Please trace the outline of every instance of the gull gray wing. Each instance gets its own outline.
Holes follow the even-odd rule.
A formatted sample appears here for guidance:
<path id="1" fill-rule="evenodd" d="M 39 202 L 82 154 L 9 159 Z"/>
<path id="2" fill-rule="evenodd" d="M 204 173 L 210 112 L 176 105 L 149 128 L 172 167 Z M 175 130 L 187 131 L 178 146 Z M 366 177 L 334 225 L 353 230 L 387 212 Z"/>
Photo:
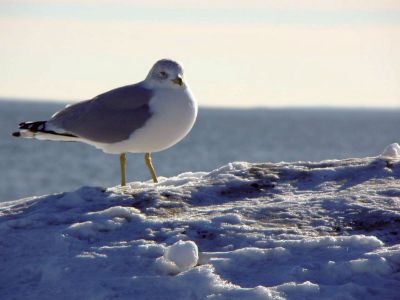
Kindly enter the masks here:
<path id="1" fill-rule="evenodd" d="M 153 94 L 151 90 L 139 83 L 118 88 L 99 95 L 92 99 L 80 102 L 69 106 L 57 113 L 48 121 L 48 125 L 53 126 L 70 134 L 96 142 L 105 143 L 116 143 L 128 139 L 133 132 L 142 127 L 151 116 L 151 112 L 149 104 Z"/>

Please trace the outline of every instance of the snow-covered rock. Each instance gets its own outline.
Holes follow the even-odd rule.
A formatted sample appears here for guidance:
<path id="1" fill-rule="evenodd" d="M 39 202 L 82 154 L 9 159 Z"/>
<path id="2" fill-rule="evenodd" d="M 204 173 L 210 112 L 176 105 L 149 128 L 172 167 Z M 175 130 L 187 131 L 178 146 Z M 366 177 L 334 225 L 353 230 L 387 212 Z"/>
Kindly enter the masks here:
<path id="1" fill-rule="evenodd" d="M 393 143 L 389 145 L 388 145 L 381 154 L 381 157 L 388 158 L 400 158 L 400 145 L 397 143 Z"/>
<path id="2" fill-rule="evenodd" d="M 398 299 L 400 284 L 400 161 L 390 151 L 384 157 L 325 161 L 321 162 L 271 163 L 254 164 L 242 162 L 231 163 L 209 173 L 186 173 L 170 178 L 161 178 L 157 186 L 149 182 L 134 182 L 126 187 L 103 188 L 85 187 L 73 192 L 24 199 L 0 204 L 0 299 L 351 299 Z"/>

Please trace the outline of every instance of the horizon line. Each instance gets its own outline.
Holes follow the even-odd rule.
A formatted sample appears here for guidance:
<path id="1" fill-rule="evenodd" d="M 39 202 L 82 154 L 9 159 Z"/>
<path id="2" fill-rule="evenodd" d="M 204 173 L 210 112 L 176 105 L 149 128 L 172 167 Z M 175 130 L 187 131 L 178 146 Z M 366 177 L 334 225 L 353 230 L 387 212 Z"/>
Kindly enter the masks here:
<path id="1" fill-rule="evenodd" d="M 279 109 L 329 109 L 356 110 L 400 110 L 400 105 L 396 106 L 391 105 L 389 106 L 382 106 L 368 105 L 364 106 L 356 105 L 352 106 L 338 105 L 313 105 L 305 104 L 303 105 L 283 105 L 279 106 L 269 105 L 262 106 L 258 105 L 250 106 L 235 106 L 203 105 L 199 105 L 200 108 L 205 109 L 217 109 L 245 110 L 266 109 L 272 109 L 270 110 Z M 69 100 L 52 99 L 27 98 L 17 97 L 8 97 L 0 96 L 0 102 L 11 102 L 15 103 L 17 102 L 24 103 L 63 104 L 69 104 L 76 103 L 91 99 L 76 100 L 67 101 Z"/>

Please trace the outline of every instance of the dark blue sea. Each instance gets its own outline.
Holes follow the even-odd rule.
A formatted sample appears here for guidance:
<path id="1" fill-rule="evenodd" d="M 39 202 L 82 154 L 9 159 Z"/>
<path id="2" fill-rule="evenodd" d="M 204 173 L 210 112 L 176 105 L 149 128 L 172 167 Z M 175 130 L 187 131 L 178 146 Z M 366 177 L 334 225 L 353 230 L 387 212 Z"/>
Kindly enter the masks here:
<path id="1" fill-rule="evenodd" d="M 265 162 L 294 161 L 314 161 L 355 157 L 376 156 L 390 143 L 400 142 L 400 109 L 321 109 L 317 108 L 297 109 L 219 109 L 201 108 L 195 126 L 191 132 L 183 141 L 171 148 L 162 152 L 153 154 L 153 163 L 159 176 L 171 176 L 188 171 L 208 171 L 232 161 Z M 44 120 L 66 105 L 61 103 L 9 101 L 4 100 L 0 102 L 0 201 L 12 200 L 24 197 L 72 190 L 82 186 L 113 186 L 119 184 L 119 156 L 106 154 L 90 146 L 78 143 L 43 141 L 13 138 L 10 133 L 16 130 L 19 122 L 29 120 Z M 127 154 L 127 181 L 148 180 L 149 176 L 145 167 L 142 154 Z"/>

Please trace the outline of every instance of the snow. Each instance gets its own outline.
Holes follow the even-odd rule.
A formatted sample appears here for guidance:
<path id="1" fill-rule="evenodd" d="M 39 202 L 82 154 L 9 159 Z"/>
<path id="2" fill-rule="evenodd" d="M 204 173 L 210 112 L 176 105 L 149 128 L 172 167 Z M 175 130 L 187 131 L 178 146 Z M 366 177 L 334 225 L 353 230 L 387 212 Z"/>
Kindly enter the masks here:
<path id="1" fill-rule="evenodd" d="M 123 188 L 84 187 L 72 192 L 23 199 L 0 204 L 0 292 L 2 299 L 397 299 L 400 288 L 400 161 L 392 150 L 397 148 L 392 145 L 381 156 L 317 162 L 271 163 L 259 163 L 233 162 L 211 172 L 186 173 L 170 178 L 160 178 L 160 183 L 155 185 L 150 182 L 134 182 Z"/>
<path id="2" fill-rule="evenodd" d="M 398 158 L 400 158 L 400 145 L 397 143 L 393 143 L 389 145 L 388 145 L 384 150 L 381 155 L 381 157 Z"/>
<path id="3" fill-rule="evenodd" d="M 197 265 L 198 259 L 198 248 L 196 244 L 192 241 L 179 241 L 166 248 L 163 256 L 157 259 L 156 262 L 159 265 L 160 269 L 164 269 L 164 272 L 168 274 L 176 274 L 190 269 Z"/>

